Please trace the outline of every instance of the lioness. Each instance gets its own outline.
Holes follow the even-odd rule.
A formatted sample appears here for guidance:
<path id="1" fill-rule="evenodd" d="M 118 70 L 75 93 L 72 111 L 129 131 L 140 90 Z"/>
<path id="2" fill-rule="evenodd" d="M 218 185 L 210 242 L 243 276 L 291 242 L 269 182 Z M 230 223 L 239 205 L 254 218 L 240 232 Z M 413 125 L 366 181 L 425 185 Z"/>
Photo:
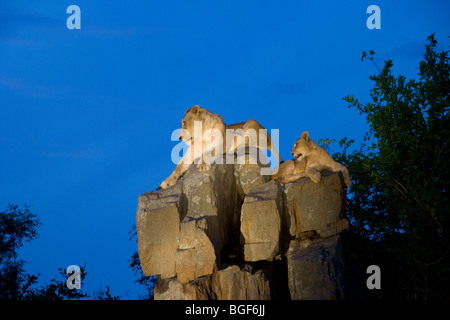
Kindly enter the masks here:
<path id="1" fill-rule="evenodd" d="M 309 134 L 306 130 L 295 143 L 291 154 L 296 158 L 296 159 L 287 161 L 279 165 L 278 170 L 275 174 L 271 176 L 271 180 L 278 180 L 283 185 L 289 182 L 295 181 L 303 177 L 309 177 L 313 182 L 318 183 L 321 179 L 321 170 L 327 170 L 335 172 L 341 172 L 343 176 L 346 186 L 350 187 L 352 184 L 349 174 L 348 169 L 344 166 L 334 161 L 331 157 L 323 148 L 316 144 L 313 140 L 309 139 Z"/>
<path id="2" fill-rule="evenodd" d="M 187 170 L 192 163 L 197 163 L 199 170 L 204 171 L 208 170 L 214 159 L 218 159 L 221 154 L 234 154 L 239 148 L 252 146 L 264 150 L 270 150 L 280 163 L 283 161 L 274 147 L 270 136 L 263 127 L 256 121 L 251 119 L 246 122 L 232 124 L 227 126 L 220 115 L 213 113 L 206 109 L 196 105 L 185 111 L 185 115 L 181 123 L 181 127 L 179 138 L 189 146 L 183 157 L 178 163 L 171 175 L 160 184 L 161 188 L 165 189 L 174 185 L 183 172 Z M 234 134 L 230 136 L 230 131 Z"/>

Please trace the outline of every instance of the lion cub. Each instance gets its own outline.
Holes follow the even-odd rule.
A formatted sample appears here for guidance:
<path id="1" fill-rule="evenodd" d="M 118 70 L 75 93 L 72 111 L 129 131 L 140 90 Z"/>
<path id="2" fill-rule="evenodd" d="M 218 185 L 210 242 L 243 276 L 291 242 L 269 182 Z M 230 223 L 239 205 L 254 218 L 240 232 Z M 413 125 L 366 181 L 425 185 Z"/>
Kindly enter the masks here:
<path id="1" fill-rule="evenodd" d="M 271 176 L 271 180 L 278 180 L 283 185 L 287 183 L 295 181 L 303 177 L 309 177 L 313 182 L 318 183 L 321 179 L 321 175 L 320 171 L 325 170 L 342 173 L 346 186 L 350 187 L 352 184 L 347 168 L 333 160 L 331 156 L 321 147 L 309 138 L 309 134 L 306 130 L 295 143 L 292 152 L 295 159 L 287 161 L 279 165 L 277 172 L 277 168 L 273 171 L 277 173 Z"/>

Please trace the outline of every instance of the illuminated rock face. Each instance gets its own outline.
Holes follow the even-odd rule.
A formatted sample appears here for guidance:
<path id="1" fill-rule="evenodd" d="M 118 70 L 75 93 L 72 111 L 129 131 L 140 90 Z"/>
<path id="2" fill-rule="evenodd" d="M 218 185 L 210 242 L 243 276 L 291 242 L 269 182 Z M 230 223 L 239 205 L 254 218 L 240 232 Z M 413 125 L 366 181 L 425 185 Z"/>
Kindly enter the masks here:
<path id="1" fill-rule="evenodd" d="M 346 198 L 340 175 L 335 173 L 322 176 L 324 179 L 318 183 L 314 183 L 308 178 L 304 178 L 292 183 L 286 184 L 285 188 L 287 207 L 291 222 L 290 235 L 298 237 L 304 232 L 312 230 L 321 230 L 337 222 L 343 218 L 344 207 Z"/>
<path id="2" fill-rule="evenodd" d="M 348 228 L 348 221 L 342 217 L 346 196 L 339 173 L 324 174 L 320 183 L 314 183 L 308 177 L 288 184 L 283 189 L 277 181 L 270 181 L 270 177 L 261 175 L 260 165 L 242 162 L 239 156 L 234 164 L 213 164 L 207 172 L 200 172 L 196 165 L 192 165 L 174 187 L 144 193 L 139 197 L 136 217 L 139 255 L 142 269 L 145 275 L 158 275 L 154 299 L 277 299 L 281 298 L 304 299 L 340 299 L 345 297 L 344 271 L 345 267 L 339 233 Z"/>
<path id="3" fill-rule="evenodd" d="M 243 241 L 244 260 L 253 262 L 263 260 L 272 261 L 280 251 L 280 239 L 282 219 L 284 215 L 283 194 L 280 184 L 276 181 L 272 181 L 253 187 L 245 199 L 241 209 L 241 223 L 240 228 Z"/>

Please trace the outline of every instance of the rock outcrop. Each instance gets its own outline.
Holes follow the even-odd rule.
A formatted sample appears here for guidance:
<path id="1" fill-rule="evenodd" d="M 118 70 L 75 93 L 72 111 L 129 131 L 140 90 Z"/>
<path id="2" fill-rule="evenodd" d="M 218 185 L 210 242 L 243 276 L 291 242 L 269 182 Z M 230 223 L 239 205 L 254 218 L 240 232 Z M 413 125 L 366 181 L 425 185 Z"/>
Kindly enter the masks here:
<path id="1" fill-rule="evenodd" d="M 173 187 L 144 193 L 139 197 L 136 217 L 139 255 L 142 269 L 145 275 L 158 275 L 158 280 L 154 291 L 155 299 L 247 299 L 251 300 L 266 299 L 278 299 L 284 297 L 282 292 L 289 292 L 291 299 L 345 299 L 346 285 L 345 273 L 346 265 L 340 233 L 348 227 L 348 222 L 343 216 L 346 196 L 340 173 L 324 173 L 320 183 L 314 183 L 308 177 L 286 185 L 283 190 L 279 183 L 260 173 L 264 165 L 251 163 L 242 155 L 236 158 L 234 164 L 213 164 L 208 172 L 200 172 L 196 165 L 192 165 Z"/>
<path id="2" fill-rule="evenodd" d="M 284 215 L 283 194 L 280 184 L 276 181 L 271 181 L 252 188 L 245 198 L 241 208 L 240 229 L 243 241 L 244 261 L 258 261 L 263 260 L 272 261 L 280 251 L 280 239 L 282 219 Z"/>

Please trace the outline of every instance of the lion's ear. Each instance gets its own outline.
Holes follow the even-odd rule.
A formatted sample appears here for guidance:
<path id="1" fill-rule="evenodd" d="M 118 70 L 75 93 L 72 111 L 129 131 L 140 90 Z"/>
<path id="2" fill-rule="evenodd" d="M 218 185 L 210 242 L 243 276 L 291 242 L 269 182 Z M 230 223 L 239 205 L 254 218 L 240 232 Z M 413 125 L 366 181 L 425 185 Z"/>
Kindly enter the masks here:
<path id="1" fill-rule="evenodd" d="M 306 141 L 310 140 L 309 139 L 309 133 L 306 131 L 305 131 L 301 134 L 301 138 L 302 138 Z"/>
<path id="2" fill-rule="evenodd" d="M 189 107 L 187 110 L 186 108 L 185 115 L 186 117 L 186 115 L 191 109 Z"/>
<path id="3" fill-rule="evenodd" d="M 196 119 L 199 118 L 201 112 L 201 108 L 197 105 L 194 105 L 190 110 L 190 112 Z"/>
<path id="4" fill-rule="evenodd" d="M 197 114 L 200 112 L 200 107 L 198 105 L 194 105 L 191 109 L 191 112 L 196 115 Z"/>

